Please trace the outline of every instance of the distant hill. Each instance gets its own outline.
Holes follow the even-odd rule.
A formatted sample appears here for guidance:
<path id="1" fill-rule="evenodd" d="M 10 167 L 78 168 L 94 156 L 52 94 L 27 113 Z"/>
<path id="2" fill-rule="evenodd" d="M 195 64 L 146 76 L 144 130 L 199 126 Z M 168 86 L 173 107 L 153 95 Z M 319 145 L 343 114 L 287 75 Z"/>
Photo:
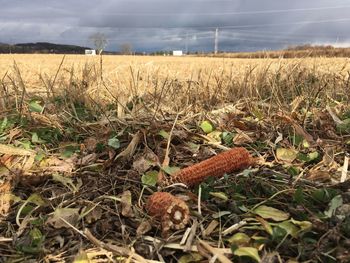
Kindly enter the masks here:
<path id="1" fill-rule="evenodd" d="M 38 42 L 34 43 L 21 43 L 12 45 L 3 43 L 0 43 L 0 53 L 28 53 L 32 54 L 32 53 L 55 54 L 83 54 L 85 53 L 85 49 L 90 49 L 89 47 L 85 47 L 73 45 L 69 45 L 57 44 L 45 42 Z"/>

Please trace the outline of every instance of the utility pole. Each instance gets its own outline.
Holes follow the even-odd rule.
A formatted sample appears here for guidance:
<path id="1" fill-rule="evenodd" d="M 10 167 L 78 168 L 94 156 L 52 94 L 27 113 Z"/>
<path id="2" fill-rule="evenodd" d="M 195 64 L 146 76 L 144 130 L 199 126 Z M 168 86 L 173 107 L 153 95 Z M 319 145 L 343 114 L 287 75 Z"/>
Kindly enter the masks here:
<path id="1" fill-rule="evenodd" d="M 186 55 L 188 52 L 188 32 L 186 32 L 186 36 L 185 49 Z"/>
<path id="2" fill-rule="evenodd" d="M 218 52 L 218 32 L 219 34 L 218 28 L 216 28 L 215 33 L 215 38 L 214 53 L 217 54 Z"/>

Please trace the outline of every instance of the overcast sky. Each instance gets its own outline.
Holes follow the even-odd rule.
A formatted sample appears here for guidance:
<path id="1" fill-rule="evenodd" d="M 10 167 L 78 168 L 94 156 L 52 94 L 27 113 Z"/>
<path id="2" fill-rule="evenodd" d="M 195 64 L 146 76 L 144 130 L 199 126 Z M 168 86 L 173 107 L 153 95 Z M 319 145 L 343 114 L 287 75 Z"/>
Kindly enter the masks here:
<path id="1" fill-rule="evenodd" d="M 82 45 L 94 47 L 88 37 L 94 33 L 99 32 L 105 33 L 109 41 L 106 50 L 118 50 L 123 43 L 130 43 L 134 50 L 141 51 L 168 50 L 181 49 L 191 51 L 212 51 L 214 47 L 214 36 L 215 28 L 219 28 L 219 50 L 228 51 L 245 51 L 282 48 L 291 45 L 306 43 L 317 44 L 332 44 L 340 46 L 350 46 L 350 0 L 296 0 L 292 1 L 282 0 L 106 0 L 92 1 L 78 0 L 74 1 L 66 0 L 55 1 L 49 0 L 0 0 L 0 42 L 7 43 L 40 42 L 47 42 Z"/>

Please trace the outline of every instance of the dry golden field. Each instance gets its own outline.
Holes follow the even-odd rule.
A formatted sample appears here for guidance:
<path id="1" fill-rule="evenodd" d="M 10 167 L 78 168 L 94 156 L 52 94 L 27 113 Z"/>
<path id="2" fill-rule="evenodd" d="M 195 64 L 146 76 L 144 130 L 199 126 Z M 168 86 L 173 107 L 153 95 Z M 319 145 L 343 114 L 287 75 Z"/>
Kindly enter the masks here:
<path id="1" fill-rule="evenodd" d="M 141 83 L 145 83 L 151 79 L 157 77 L 181 80 L 198 80 L 200 74 L 216 76 L 220 75 L 227 76 L 229 75 L 237 79 L 243 78 L 246 72 L 251 70 L 258 73 L 259 70 L 276 71 L 284 67 L 299 65 L 308 68 L 315 68 L 317 72 L 339 73 L 346 73 L 350 68 L 350 59 L 342 58 L 315 58 L 293 59 L 246 59 L 224 58 L 192 57 L 131 56 L 103 56 L 103 72 L 104 78 L 113 82 L 120 82 L 120 80 L 130 80 L 131 76 L 131 68 L 135 74 L 138 72 L 142 80 L 138 79 Z M 10 75 L 12 74 L 14 62 L 16 62 L 21 73 L 23 80 L 28 88 L 35 88 L 42 87 L 42 81 L 39 76 L 45 76 L 52 77 L 57 71 L 64 55 L 16 54 L 0 54 L 0 77 L 3 77 L 6 72 Z M 100 61 L 98 56 L 92 57 L 81 55 L 67 55 L 60 70 L 59 74 L 61 78 L 65 78 L 69 77 L 69 72 L 74 68 L 75 74 L 79 75 L 87 64 L 98 70 Z"/>
<path id="2" fill-rule="evenodd" d="M 98 57 L 50 55 L 0 55 L 0 253 L 6 262 L 212 262 L 215 254 L 221 262 L 247 262 L 241 256 L 251 257 L 250 262 L 349 262 L 349 207 L 350 97 L 350 60 L 337 58 L 271 59 L 248 59 L 185 57 L 109 56 Z M 231 148 L 230 157 L 218 154 Z M 199 183 L 193 189 L 187 182 Z"/>
<path id="3" fill-rule="evenodd" d="M 245 59 L 223 58 L 191 57 L 131 56 L 103 56 L 102 62 L 98 56 L 92 57 L 81 55 L 28 55 L 0 55 L 0 78 L 4 86 L 17 88 L 18 83 L 23 83 L 27 92 L 35 91 L 38 95 L 51 92 L 60 92 L 65 89 L 72 90 L 72 87 L 88 93 L 93 99 L 111 102 L 117 99 L 119 104 L 124 105 L 132 98 L 152 94 L 154 100 L 161 95 L 164 99 L 163 106 L 176 106 L 176 108 L 189 106 L 196 111 L 213 107 L 226 102 L 234 102 L 241 98 L 249 98 L 266 99 L 270 94 L 275 99 L 277 92 L 281 98 L 288 97 L 288 101 L 300 94 L 294 88 L 301 86 L 309 87 L 306 82 L 313 78 L 325 83 L 330 90 L 338 89 L 345 83 L 350 66 L 350 60 L 342 58 L 314 58 L 292 59 Z M 74 96 L 79 96 L 80 92 L 76 90 L 70 93 Z"/>

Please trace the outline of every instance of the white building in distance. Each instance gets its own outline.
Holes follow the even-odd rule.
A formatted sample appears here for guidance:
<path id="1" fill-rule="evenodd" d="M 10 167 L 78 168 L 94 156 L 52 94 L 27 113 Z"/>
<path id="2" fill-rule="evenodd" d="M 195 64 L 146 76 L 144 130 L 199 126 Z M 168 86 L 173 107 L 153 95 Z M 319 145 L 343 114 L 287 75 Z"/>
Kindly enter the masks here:
<path id="1" fill-rule="evenodd" d="M 183 56 L 183 51 L 181 50 L 175 50 L 172 52 L 173 56 Z"/>
<path id="2" fill-rule="evenodd" d="M 93 50 L 87 49 L 85 51 L 85 55 L 95 56 L 96 54 L 96 50 L 91 49 Z"/>

